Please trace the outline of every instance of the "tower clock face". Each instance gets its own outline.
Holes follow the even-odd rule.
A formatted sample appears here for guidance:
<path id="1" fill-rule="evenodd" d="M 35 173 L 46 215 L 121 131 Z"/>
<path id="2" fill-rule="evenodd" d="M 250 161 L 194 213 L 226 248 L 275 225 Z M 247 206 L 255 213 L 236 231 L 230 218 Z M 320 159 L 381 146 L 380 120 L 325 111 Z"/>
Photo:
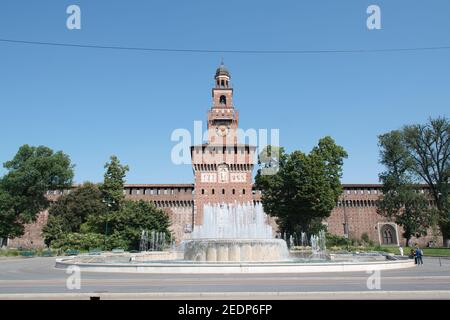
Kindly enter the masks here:
<path id="1" fill-rule="evenodd" d="M 216 127 L 216 133 L 218 136 L 225 137 L 229 132 L 229 128 L 225 125 L 221 125 Z"/>

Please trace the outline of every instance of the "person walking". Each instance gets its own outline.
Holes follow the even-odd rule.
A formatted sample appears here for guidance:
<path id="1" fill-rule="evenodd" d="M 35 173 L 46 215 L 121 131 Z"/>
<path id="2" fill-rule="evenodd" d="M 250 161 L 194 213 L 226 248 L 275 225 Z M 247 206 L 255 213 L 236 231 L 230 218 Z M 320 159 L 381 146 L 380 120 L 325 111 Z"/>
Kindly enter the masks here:
<path id="1" fill-rule="evenodd" d="M 423 253 L 422 251 L 416 243 L 415 251 L 416 263 L 416 264 L 421 265 L 423 265 L 423 261 L 422 257 Z"/>
<path id="2" fill-rule="evenodd" d="M 400 255 L 403 257 L 404 255 L 403 247 L 401 246 L 399 246 Z"/>

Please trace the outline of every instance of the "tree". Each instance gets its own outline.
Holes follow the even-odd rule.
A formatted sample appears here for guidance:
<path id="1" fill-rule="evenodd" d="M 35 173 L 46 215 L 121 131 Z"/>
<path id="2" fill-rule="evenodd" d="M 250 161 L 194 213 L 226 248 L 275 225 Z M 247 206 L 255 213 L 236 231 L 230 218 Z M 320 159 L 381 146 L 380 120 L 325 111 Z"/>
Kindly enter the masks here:
<path id="1" fill-rule="evenodd" d="M 167 214 L 163 211 L 155 207 L 152 203 L 141 200 L 137 201 L 125 200 L 119 210 L 111 212 L 108 216 L 89 216 L 88 220 L 82 229 L 86 232 L 95 233 L 102 233 L 107 219 L 108 219 L 109 231 L 108 241 L 106 243 L 107 249 L 112 249 L 119 240 L 131 250 L 138 250 L 141 236 L 142 230 L 153 230 L 159 232 L 163 232 L 169 236 L 170 232 L 168 229 L 170 225 L 170 220 Z"/>
<path id="2" fill-rule="evenodd" d="M 43 229 L 43 233 L 46 244 L 50 245 L 53 240 L 60 238 L 63 234 L 80 232 L 81 225 L 87 221 L 87 217 L 91 215 L 95 217 L 106 214 L 107 207 L 103 201 L 103 196 L 99 186 L 88 182 L 74 189 L 68 194 L 62 196 L 50 207 L 48 220 Z"/>
<path id="3" fill-rule="evenodd" d="M 440 216 L 439 223 L 443 238 L 444 244 L 447 247 L 450 236 L 450 226 L 449 213 L 450 209 L 448 199 L 450 189 L 449 185 L 450 181 L 450 128 L 449 119 L 445 117 L 439 117 L 435 119 L 430 118 L 428 123 L 405 126 L 402 131 L 403 135 L 404 144 L 413 162 L 412 172 L 423 180 L 428 185 Z"/>
<path id="4" fill-rule="evenodd" d="M 112 156 L 110 162 L 105 165 L 106 171 L 103 185 L 97 185 L 90 183 L 86 183 L 69 194 L 60 198 L 50 209 L 48 223 L 44 230 L 47 242 L 51 242 L 52 246 L 65 249 L 89 249 L 101 247 L 105 250 L 121 247 L 125 249 L 138 250 L 141 236 L 142 230 L 153 230 L 159 232 L 164 232 L 169 236 L 170 219 L 165 212 L 157 208 L 151 203 L 143 201 L 136 202 L 125 199 L 123 192 L 125 175 L 129 167 L 121 165 L 118 157 Z"/>
<path id="5" fill-rule="evenodd" d="M 126 165 L 121 165 L 119 159 L 114 155 L 110 157 L 110 162 L 106 163 L 105 166 L 106 172 L 104 176 L 104 181 L 102 187 L 102 191 L 104 200 L 108 205 L 112 211 L 117 211 L 122 204 L 125 198 L 123 193 L 126 173 L 130 168 Z"/>
<path id="6" fill-rule="evenodd" d="M 0 238 L 13 238 L 23 235 L 24 229 L 24 224 L 35 221 L 37 214 L 48 207 L 50 201 L 44 196 L 48 190 L 62 190 L 71 187 L 73 176 L 73 165 L 71 165 L 70 158 L 61 151 L 53 152 L 50 148 L 43 146 L 35 147 L 27 145 L 23 145 L 11 161 L 6 162 L 4 165 L 8 172 L 0 179 Z"/>
<path id="7" fill-rule="evenodd" d="M 429 202 L 424 194 L 419 193 L 420 186 L 413 182 L 414 177 L 410 172 L 414 162 L 403 142 L 402 132 L 398 131 L 394 131 L 379 136 L 380 156 L 380 163 L 384 165 L 387 170 L 379 175 L 380 180 L 383 184 L 383 195 L 378 203 L 377 213 L 395 220 L 394 221 L 399 225 L 403 227 L 403 235 L 406 240 L 407 247 L 412 236 L 419 238 L 420 237 L 427 234 L 427 230 L 431 224 L 433 211 L 429 206 Z"/>
<path id="8" fill-rule="evenodd" d="M 339 197 L 343 191 L 340 180 L 342 176 L 343 172 L 343 160 L 348 157 L 347 152 L 340 146 L 335 144 L 335 141 L 331 137 L 327 136 L 319 141 L 319 144 L 313 149 L 312 153 L 319 157 L 323 162 L 325 166 L 325 175 L 330 185 L 336 203 Z"/>
<path id="9" fill-rule="evenodd" d="M 390 134 L 393 138 L 395 136 L 397 146 L 391 146 L 391 165 L 403 166 L 405 171 L 403 174 L 410 179 L 428 184 L 429 189 L 429 195 L 434 202 L 438 215 L 438 222 L 443 238 L 444 245 L 448 247 L 448 240 L 450 237 L 450 222 L 449 215 L 450 207 L 448 199 L 449 194 L 450 166 L 450 129 L 449 120 L 445 117 L 439 117 L 435 119 L 429 119 L 429 123 L 404 126 L 401 130 L 393 131 L 385 135 L 387 140 Z M 401 153 L 397 156 L 396 154 L 400 149 Z M 393 159 L 397 159 L 396 163 L 392 163 Z M 391 175 L 392 180 L 396 175 Z"/>
<path id="10" fill-rule="evenodd" d="M 283 232 L 307 232 L 314 233 L 323 228 L 322 221 L 329 216 L 336 203 L 342 191 L 340 180 L 342 172 L 343 159 L 347 157 L 345 150 L 340 146 L 336 145 L 332 137 L 325 137 L 319 141 L 318 145 L 307 155 L 299 151 L 295 151 L 289 155 L 285 154 L 282 148 L 280 154 L 279 169 L 277 173 L 272 175 L 262 175 L 262 169 L 258 170 L 255 180 L 257 188 L 262 189 L 262 202 L 266 213 L 278 218 L 278 222 Z"/>

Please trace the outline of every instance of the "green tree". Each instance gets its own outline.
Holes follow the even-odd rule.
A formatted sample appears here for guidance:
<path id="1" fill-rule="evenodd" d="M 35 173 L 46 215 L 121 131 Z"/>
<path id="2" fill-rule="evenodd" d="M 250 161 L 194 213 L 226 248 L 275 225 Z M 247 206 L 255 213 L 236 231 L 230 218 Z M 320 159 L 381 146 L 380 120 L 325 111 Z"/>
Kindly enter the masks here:
<path id="1" fill-rule="evenodd" d="M 88 216 L 98 217 L 98 216 L 106 214 L 107 208 L 106 204 L 102 201 L 103 197 L 102 193 L 98 185 L 87 182 L 80 186 L 74 189 L 68 194 L 62 196 L 50 207 L 48 220 L 43 229 L 43 233 L 46 244 L 50 245 L 53 240 L 60 238 L 63 234 L 80 232 L 81 225 L 86 222 Z"/>
<path id="2" fill-rule="evenodd" d="M 111 212 L 108 216 L 104 215 L 98 216 L 89 216 L 88 220 L 83 228 L 85 232 L 98 233 L 102 233 L 107 219 L 109 226 L 109 234 L 106 243 L 106 249 L 111 250 L 120 239 L 127 250 L 139 250 L 140 239 L 142 230 L 154 230 L 160 232 L 165 232 L 168 236 L 170 233 L 169 229 L 170 224 L 170 220 L 167 214 L 162 210 L 156 208 L 152 203 L 141 200 L 135 201 L 126 200 L 119 210 Z"/>
<path id="3" fill-rule="evenodd" d="M 117 157 L 113 155 L 110 158 L 110 162 L 106 163 L 105 166 L 106 171 L 104 175 L 104 181 L 102 187 L 102 191 L 104 200 L 108 205 L 112 211 L 117 211 L 123 203 L 125 198 L 123 193 L 126 173 L 129 171 L 129 167 L 126 165 L 122 165 Z"/>
<path id="4" fill-rule="evenodd" d="M 430 119 L 428 123 L 405 126 L 402 131 L 404 144 L 413 162 L 412 171 L 415 175 L 419 177 L 429 186 L 431 195 L 436 204 L 436 207 L 439 213 L 439 223 L 443 238 L 444 245 L 448 247 L 450 235 L 450 225 L 449 214 L 450 208 L 448 202 L 448 197 L 450 193 L 450 126 L 449 119 L 445 117 L 439 117 L 435 119 Z"/>
<path id="5" fill-rule="evenodd" d="M 0 179 L 0 238 L 13 238 L 23 235 L 24 229 L 24 224 L 35 221 L 37 214 L 48 207 L 50 201 L 44 196 L 48 190 L 63 190 L 71 187 L 73 176 L 73 165 L 71 165 L 70 158 L 61 151 L 53 152 L 50 148 L 43 146 L 35 147 L 27 145 L 23 145 L 11 161 L 6 162 L 3 166 L 7 169 L 7 173 Z"/>
<path id="6" fill-rule="evenodd" d="M 347 157 L 345 150 L 340 146 L 336 145 L 332 137 L 325 137 L 319 141 L 318 145 L 307 155 L 297 150 L 287 156 L 281 148 L 279 164 L 279 170 L 274 174 L 265 176 L 260 168 L 255 179 L 256 185 L 262 192 L 262 203 L 267 214 L 277 217 L 282 232 L 307 232 L 314 233 L 323 228 L 322 221 L 329 216 L 336 203 L 342 191 L 340 180 L 342 172 L 343 159 Z"/>
<path id="7" fill-rule="evenodd" d="M 433 210 L 430 208 L 428 200 L 424 194 L 419 193 L 420 186 L 413 181 L 414 177 L 411 172 L 414 163 L 403 141 L 403 136 L 401 131 L 393 131 L 379 136 L 380 156 L 380 163 L 384 165 L 387 170 L 379 175 L 380 180 L 383 184 L 383 195 L 378 203 L 377 212 L 382 215 L 394 220 L 397 224 L 403 227 L 403 235 L 406 240 L 407 247 L 412 236 L 419 238 L 420 237 L 427 234 L 427 229 L 431 226 Z"/>
<path id="8" fill-rule="evenodd" d="M 449 194 L 450 170 L 450 127 L 448 118 L 444 117 L 439 117 L 435 119 L 429 119 L 428 123 L 404 126 L 401 130 L 393 131 L 386 135 L 395 135 L 399 145 L 397 148 L 401 148 L 401 154 L 398 158 L 397 162 L 403 161 L 406 167 L 404 175 L 415 181 L 424 182 L 428 185 L 430 192 L 429 196 L 434 200 L 438 218 L 438 222 L 443 238 L 444 245 L 448 247 L 448 240 L 450 237 L 450 222 L 449 215 L 450 207 L 448 199 Z"/>

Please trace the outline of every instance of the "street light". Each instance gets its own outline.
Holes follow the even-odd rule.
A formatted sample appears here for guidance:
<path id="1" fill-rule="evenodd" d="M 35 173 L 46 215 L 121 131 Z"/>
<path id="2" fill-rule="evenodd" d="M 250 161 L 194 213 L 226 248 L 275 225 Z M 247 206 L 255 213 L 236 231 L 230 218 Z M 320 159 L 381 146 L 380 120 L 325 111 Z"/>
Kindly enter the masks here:
<path id="1" fill-rule="evenodd" d="M 109 208 L 111 208 L 113 203 L 114 205 L 115 203 L 115 201 L 114 200 L 110 201 L 108 201 L 104 199 L 102 202 L 107 204 L 108 209 L 106 213 L 105 229 L 105 233 L 104 246 L 106 251 L 106 243 L 107 239 L 108 231 L 109 214 Z"/>
<path id="2" fill-rule="evenodd" d="M 346 212 L 346 203 L 345 196 L 345 192 L 344 190 L 343 200 L 343 204 L 344 222 L 343 224 L 344 228 L 344 236 L 347 240 L 349 236 L 348 220 Z"/>

